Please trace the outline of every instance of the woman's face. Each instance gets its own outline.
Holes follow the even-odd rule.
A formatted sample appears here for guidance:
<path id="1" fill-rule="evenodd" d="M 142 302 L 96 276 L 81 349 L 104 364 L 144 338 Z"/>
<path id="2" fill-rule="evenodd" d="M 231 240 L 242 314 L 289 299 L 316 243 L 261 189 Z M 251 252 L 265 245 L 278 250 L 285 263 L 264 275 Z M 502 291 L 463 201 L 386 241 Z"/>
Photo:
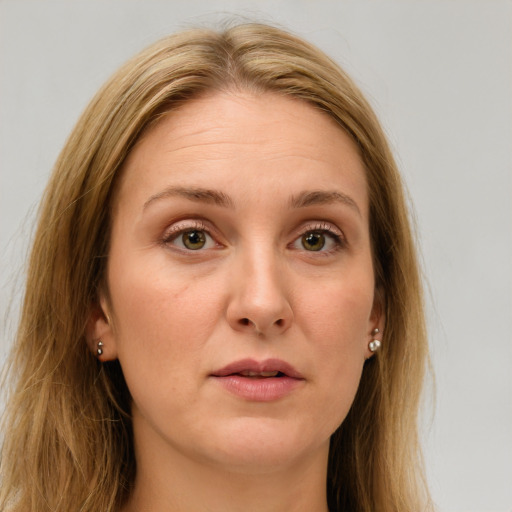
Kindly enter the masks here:
<path id="1" fill-rule="evenodd" d="M 127 160 L 115 199 L 108 269 L 109 302 L 102 299 L 104 314 L 95 322 L 95 335 L 104 341 L 103 360 L 119 358 L 132 397 L 135 442 L 138 452 L 168 457 L 173 455 L 204 463 L 254 470 L 327 454 L 329 438 L 346 416 L 356 393 L 373 328 L 380 326 L 379 308 L 374 305 L 374 277 L 368 225 L 368 200 L 364 169 L 354 142 L 327 116 L 304 102 L 268 93 L 262 95 L 215 93 L 189 103 L 166 117 L 141 140 Z"/>

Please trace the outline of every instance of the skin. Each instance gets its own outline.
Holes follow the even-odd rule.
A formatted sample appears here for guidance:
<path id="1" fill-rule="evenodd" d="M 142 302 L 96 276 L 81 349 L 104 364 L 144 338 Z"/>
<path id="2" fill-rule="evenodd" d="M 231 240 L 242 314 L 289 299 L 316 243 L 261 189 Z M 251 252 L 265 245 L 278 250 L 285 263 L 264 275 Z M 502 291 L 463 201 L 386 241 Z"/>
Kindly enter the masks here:
<path id="1" fill-rule="evenodd" d="M 125 510 L 217 512 L 234 511 L 327 511 L 325 490 L 329 439 L 348 413 L 357 389 L 373 328 L 382 328 L 381 308 L 374 298 L 374 275 L 368 225 L 368 199 L 364 168 L 354 142 L 329 117 L 301 101 L 267 93 L 258 95 L 240 92 L 211 94 L 191 102 L 166 117 L 138 143 L 126 162 L 115 199 L 108 269 L 109 302 L 102 296 L 90 330 L 91 350 L 99 337 L 104 343 L 103 361 L 119 358 L 133 401 L 132 407 L 137 470 L 135 488 Z M 279 358 L 294 366 L 304 376 L 299 386 L 281 399 L 258 403 L 230 393 L 210 376 L 216 370 L 243 358 L 259 359 Z M 184 245 L 183 229 L 205 237 L 205 246 L 192 251 Z M 325 242 L 321 250 L 311 250 L 310 240 Z M 309 195 L 307 204 L 297 200 L 319 190 L 329 195 Z M 303 234 L 317 236 L 304 241 Z"/>

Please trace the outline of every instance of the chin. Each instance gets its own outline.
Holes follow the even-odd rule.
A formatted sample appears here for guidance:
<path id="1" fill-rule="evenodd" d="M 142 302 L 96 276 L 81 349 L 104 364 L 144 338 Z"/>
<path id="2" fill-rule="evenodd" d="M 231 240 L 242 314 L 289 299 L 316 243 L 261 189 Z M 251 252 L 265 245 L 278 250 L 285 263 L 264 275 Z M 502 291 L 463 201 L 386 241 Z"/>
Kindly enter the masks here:
<path id="1" fill-rule="evenodd" d="M 226 467 L 231 467 L 233 471 L 251 474 L 268 473 L 296 464 L 299 459 L 310 457 L 324 448 L 328 450 L 330 433 L 312 435 L 298 423 L 292 425 L 277 419 L 244 417 L 239 419 L 232 425 L 217 436 L 212 452 L 212 457 L 219 463 Z"/>

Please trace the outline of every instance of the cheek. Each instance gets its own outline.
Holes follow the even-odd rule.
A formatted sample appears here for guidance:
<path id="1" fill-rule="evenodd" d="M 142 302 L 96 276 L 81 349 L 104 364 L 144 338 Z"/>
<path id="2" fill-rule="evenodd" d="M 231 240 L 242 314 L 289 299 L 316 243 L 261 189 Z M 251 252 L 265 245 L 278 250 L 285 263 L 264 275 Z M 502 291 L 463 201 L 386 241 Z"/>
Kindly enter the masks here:
<path id="1" fill-rule="evenodd" d="M 304 299 L 304 316 L 310 320 L 305 322 L 303 328 L 307 332 L 306 337 L 315 347 L 314 373 L 323 398 L 321 409 L 333 411 L 328 424 L 323 427 L 332 432 L 340 425 L 349 411 L 358 388 L 365 359 L 368 337 L 368 332 L 373 302 L 373 282 L 363 276 L 360 281 L 356 280 L 345 282 L 343 286 L 332 284 L 323 288 L 322 293 L 309 294 L 308 300 Z M 322 416 L 327 420 L 327 415 Z"/>
<path id="2" fill-rule="evenodd" d="M 115 338 L 121 367 L 136 410 L 159 431 L 174 418 L 182 417 L 183 412 L 193 408 L 194 401 L 199 399 L 198 391 L 204 379 L 204 360 L 212 359 L 211 348 L 208 344 L 212 332 L 217 324 L 222 300 L 219 294 L 212 294 L 220 287 L 204 286 L 204 282 L 174 272 L 170 273 L 167 267 L 149 265 L 151 272 L 134 272 L 128 277 L 121 266 L 113 273 L 111 282 L 117 284 L 111 291 L 116 324 Z"/>
<path id="3" fill-rule="evenodd" d="M 152 264 L 137 265 L 126 261 L 124 265 L 113 266 L 109 281 L 114 284 L 111 290 L 116 329 L 115 338 L 118 355 L 128 380 L 131 373 L 136 374 L 138 378 L 151 380 L 171 373 L 175 375 L 187 368 L 199 365 L 198 351 L 204 346 L 216 324 L 221 308 L 222 297 L 211 292 L 220 288 L 211 284 L 205 287 L 204 282 L 176 272 L 170 272 L 168 266 Z"/>
<path id="4" fill-rule="evenodd" d="M 303 327 L 307 332 L 308 337 L 317 341 L 318 345 L 336 351 L 350 351 L 354 349 L 361 349 L 366 343 L 373 305 L 373 282 L 363 275 L 360 280 L 354 279 L 326 284 L 318 290 L 306 293 L 300 300 L 302 313 L 302 318 L 307 319 Z"/>

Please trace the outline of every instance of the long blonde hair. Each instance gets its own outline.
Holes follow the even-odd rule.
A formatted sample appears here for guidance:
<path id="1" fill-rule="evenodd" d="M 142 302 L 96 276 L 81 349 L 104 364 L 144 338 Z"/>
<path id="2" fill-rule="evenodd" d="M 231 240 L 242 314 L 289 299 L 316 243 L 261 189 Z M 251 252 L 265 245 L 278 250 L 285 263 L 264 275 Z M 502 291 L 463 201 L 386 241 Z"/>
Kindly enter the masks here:
<path id="1" fill-rule="evenodd" d="M 428 496 L 423 476 L 417 430 L 418 405 L 428 356 L 420 275 L 401 180 L 385 137 L 373 112 L 351 79 L 330 59 L 313 46 L 281 30 L 257 23 L 235 26 L 220 33 L 204 29 L 188 30 L 161 40 L 125 64 L 96 95 L 74 129 L 57 162 L 41 204 L 39 222 L 30 259 L 22 315 L 11 359 L 9 379 L 16 382 L 7 405 L 1 465 L 0 510 L 27 511 L 118 510 L 128 497 L 136 473 L 130 419 L 130 397 L 118 362 L 100 364 L 86 347 L 85 328 L 100 288 L 105 288 L 105 269 L 109 247 L 111 198 L 123 163 L 141 134 L 166 113 L 207 91 L 231 89 L 273 92 L 299 98 L 329 115 L 356 141 L 366 169 L 370 204 L 370 229 L 376 275 L 376 289 L 383 299 L 386 323 L 381 352 L 366 363 L 355 401 L 345 421 L 331 437 L 327 488 L 330 510 L 397 512 L 420 511 Z"/>

